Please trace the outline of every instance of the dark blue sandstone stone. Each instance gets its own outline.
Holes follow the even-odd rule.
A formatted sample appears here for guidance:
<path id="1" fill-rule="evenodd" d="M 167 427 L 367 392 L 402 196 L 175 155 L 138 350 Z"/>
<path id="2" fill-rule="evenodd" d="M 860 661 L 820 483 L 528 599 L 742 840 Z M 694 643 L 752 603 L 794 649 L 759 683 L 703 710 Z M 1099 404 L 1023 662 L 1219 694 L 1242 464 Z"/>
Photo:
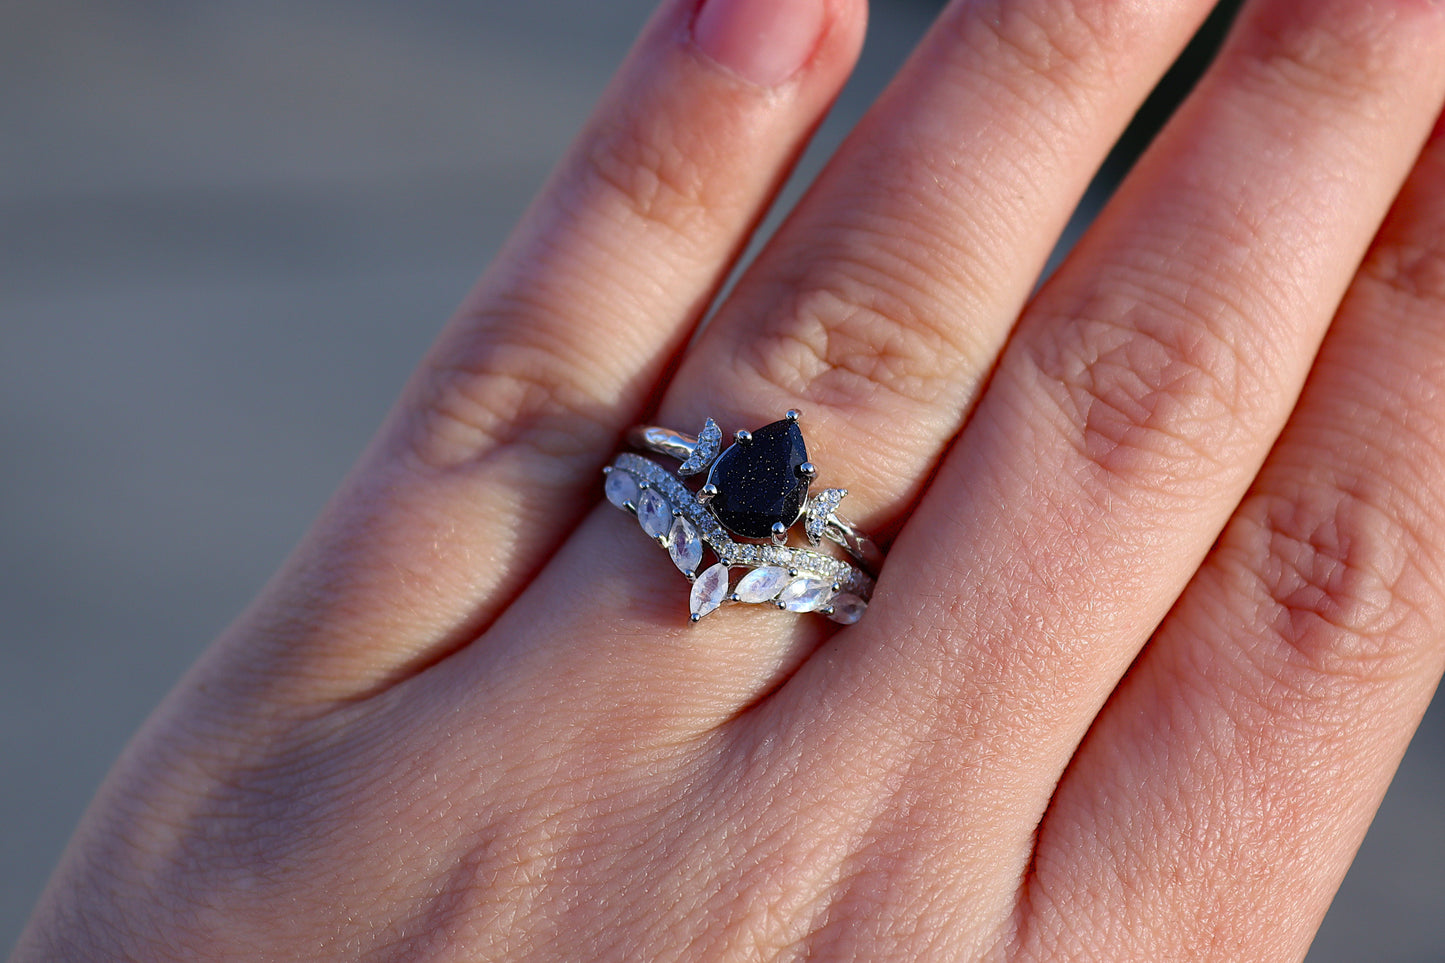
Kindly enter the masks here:
<path id="1" fill-rule="evenodd" d="M 719 492 L 708 505 L 721 524 L 735 534 L 754 539 L 770 538 L 775 522 L 790 526 L 801 516 L 810 481 L 798 469 L 808 460 L 803 437 L 797 424 L 790 420 L 781 420 L 753 431 L 750 441 L 734 443 L 722 453 L 712 467 L 708 480 Z"/>

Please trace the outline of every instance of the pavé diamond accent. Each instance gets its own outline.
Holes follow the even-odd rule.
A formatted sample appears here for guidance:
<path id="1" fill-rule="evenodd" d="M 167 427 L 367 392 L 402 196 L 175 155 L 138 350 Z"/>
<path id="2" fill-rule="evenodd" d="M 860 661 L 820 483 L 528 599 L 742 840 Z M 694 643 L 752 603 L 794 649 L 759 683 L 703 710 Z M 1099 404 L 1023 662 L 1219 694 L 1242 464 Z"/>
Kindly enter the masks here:
<path id="1" fill-rule="evenodd" d="M 827 489 L 813 495 L 809 502 L 805 527 L 805 533 L 810 543 L 814 545 L 819 544 L 827 525 L 829 516 L 838 508 L 842 500 L 848 493 L 846 489 Z"/>
<path id="2" fill-rule="evenodd" d="M 697 445 L 690 456 L 682 464 L 677 471 L 679 475 L 685 477 L 698 474 L 708 469 L 718 454 L 723 436 L 720 428 L 710 416 L 698 436 Z"/>
<path id="3" fill-rule="evenodd" d="M 829 597 L 832 593 L 832 583 L 815 577 L 803 576 L 792 581 L 781 592 L 777 600 L 783 607 L 792 612 L 807 612 L 816 611 L 826 606 Z"/>

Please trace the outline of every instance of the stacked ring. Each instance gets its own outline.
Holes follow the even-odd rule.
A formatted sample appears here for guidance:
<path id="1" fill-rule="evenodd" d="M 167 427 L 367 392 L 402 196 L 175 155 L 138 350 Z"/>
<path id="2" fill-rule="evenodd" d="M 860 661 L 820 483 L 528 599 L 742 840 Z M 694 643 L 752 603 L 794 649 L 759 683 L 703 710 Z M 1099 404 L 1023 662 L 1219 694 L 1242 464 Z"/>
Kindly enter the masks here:
<path id="1" fill-rule="evenodd" d="M 793 612 L 819 612 L 844 625 L 858 621 L 870 600 L 882 556 L 874 542 L 836 512 L 847 491 L 840 488 L 809 491 L 820 470 L 808 458 L 797 411 L 789 411 L 784 419 L 751 431 L 739 431 L 725 450 L 721 428 L 710 417 L 696 436 L 658 427 L 636 427 L 628 437 L 633 447 L 679 460 L 676 474 L 652 459 L 631 452 L 620 454 L 605 470 L 605 495 L 612 504 L 635 515 L 643 531 L 667 550 L 678 569 L 691 581 L 690 610 L 693 623 L 727 603 L 769 604 Z M 846 560 L 818 551 L 824 541 L 839 544 L 849 556 Z M 790 533 L 800 520 L 809 548 L 789 544 Z M 704 484 L 695 491 L 683 480 L 706 473 Z M 705 552 L 710 549 L 717 562 L 702 569 Z M 747 569 L 734 584 L 732 569 Z"/>

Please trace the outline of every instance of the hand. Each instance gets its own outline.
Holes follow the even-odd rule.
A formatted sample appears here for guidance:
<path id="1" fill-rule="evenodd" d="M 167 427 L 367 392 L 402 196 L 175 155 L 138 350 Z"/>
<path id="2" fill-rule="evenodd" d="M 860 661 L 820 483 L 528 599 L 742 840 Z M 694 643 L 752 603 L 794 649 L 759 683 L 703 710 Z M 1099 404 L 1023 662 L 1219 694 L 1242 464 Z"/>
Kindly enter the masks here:
<path id="1" fill-rule="evenodd" d="M 362 462 L 281 574 L 162 706 L 129 748 L 93 805 L 13 959 L 958 960 L 1278 960 L 1302 957 L 1445 662 L 1445 503 L 1433 493 L 1445 459 L 1445 130 L 1430 134 L 1445 96 L 1445 6 L 1435 0 L 1251 0 L 1219 62 L 1062 267 L 1036 295 L 1033 284 L 1074 203 L 1133 110 L 1206 12 L 1205 0 L 957 0 L 696 341 L 688 341 L 801 144 L 847 75 L 863 34 L 863 0 L 706 0 L 668 0 L 566 161 L 435 348 Z M 849 489 L 845 510 L 891 546 L 871 606 L 857 626 L 737 604 L 690 625 L 685 581 L 629 517 L 601 503 L 601 470 L 632 423 L 753 428 L 798 408 L 823 482 Z"/>

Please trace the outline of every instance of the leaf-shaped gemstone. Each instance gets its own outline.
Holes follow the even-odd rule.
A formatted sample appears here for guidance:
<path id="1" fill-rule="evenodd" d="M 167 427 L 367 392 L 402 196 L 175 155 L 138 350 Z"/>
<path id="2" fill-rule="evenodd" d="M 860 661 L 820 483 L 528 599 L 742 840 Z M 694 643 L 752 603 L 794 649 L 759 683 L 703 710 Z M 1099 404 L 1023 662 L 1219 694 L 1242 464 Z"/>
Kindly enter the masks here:
<path id="1" fill-rule="evenodd" d="M 773 600 L 792 578 L 786 568 L 775 566 L 763 566 L 750 571 L 740 579 L 733 592 L 740 602 L 759 603 Z"/>
<path id="2" fill-rule="evenodd" d="M 636 503 L 639 524 L 648 535 L 655 538 L 668 536 L 673 520 L 671 505 L 656 490 L 649 488 L 641 491 Z"/>
<path id="3" fill-rule="evenodd" d="M 716 610 L 726 598 L 728 593 L 728 566 L 720 562 L 703 571 L 693 582 L 690 598 L 691 619 L 695 622 Z"/>
<path id="4" fill-rule="evenodd" d="M 843 624 L 855 624 L 862 616 L 868 604 L 859 597 L 851 593 L 840 593 L 833 598 L 831 605 L 832 611 L 829 616 L 833 621 Z"/>
<path id="5" fill-rule="evenodd" d="M 703 540 L 695 527 L 686 517 L 678 516 L 674 520 L 669 533 L 668 544 L 669 553 L 676 566 L 689 578 L 693 578 L 703 558 Z"/>
<path id="6" fill-rule="evenodd" d="M 805 533 L 810 543 L 816 545 L 822 537 L 830 515 L 836 510 L 847 493 L 847 489 L 827 489 L 813 495 L 809 501 L 805 526 Z"/>
<path id="7" fill-rule="evenodd" d="M 604 486 L 605 494 L 610 503 L 620 508 L 636 507 L 640 491 L 636 478 L 628 472 L 614 469 L 607 473 Z"/>
<path id="8" fill-rule="evenodd" d="M 703 428 L 698 437 L 697 444 L 693 451 L 678 469 L 678 474 L 685 477 L 697 474 L 707 469 L 718 455 L 722 438 L 721 429 L 712 418 L 707 418 Z"/>

